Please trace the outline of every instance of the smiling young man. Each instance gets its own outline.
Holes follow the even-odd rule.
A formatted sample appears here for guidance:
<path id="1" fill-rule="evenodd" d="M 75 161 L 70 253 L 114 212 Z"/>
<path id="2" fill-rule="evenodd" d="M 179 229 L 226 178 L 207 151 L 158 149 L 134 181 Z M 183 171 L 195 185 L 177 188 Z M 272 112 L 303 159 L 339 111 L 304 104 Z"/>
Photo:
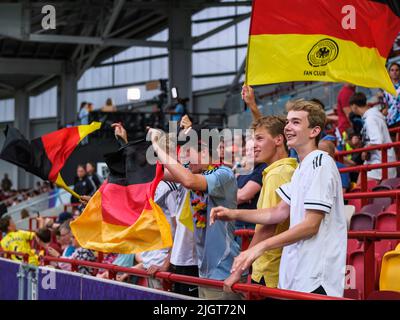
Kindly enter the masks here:
<path id="1" fill-rule="evenodd" d="M 292 158 L 288 158 L 288 154 L 284 134 L 285 118 L 276 116 L 265 116 L 257 119 L 250 128 L 254 130 L 254 159 L 255 163 L 265 163 L 269 166 L 263 170 L 262 187 L 257 204 L 257 208 L 269 208 L 273 207 L 279 203 L 280 199 L 275 190 L 282 185 L 289 182 L 297 165 L 297 161 Z M 282 248 L 278 248 L 263 253 L 259 258 L 255 260 L 252 266 L 252 282 L 274 288 L 278 286 L 280 260 L 282 252 Z M 289 226 L 289 218 L 284 221 L 275 225 L 257 225 L 255 234 L 248 248 L 250 248 L 269 237 L 279 234 L 287 230 Z M 224 283 L 224 289 L 228 291 L 231 290 L 231 286 L 240 279 L 241 270 L 232 274 Z"/>
<path id="2" fill-rule="evenodd" d="M 343 297 L 346 253 L 347 232 L 340 176 L 334 160 L 326 153 L 317 149 L 317 145 L 326 120 L 325 113 L 319 105 L 311 101 L 298 101 L 288 113 L 285 129 L 285 135 L 288 147 L 294 148 L 298 153 L 300 162 L 299 166 L 295 171 L 290 182 L 279 187 L 276 191 L 282 200 L 274 208 L 251 210 L 235 210 L 218 207 L 213 209 L 210 216 L 210 223 L 217 219 L 224 220 L 238 219 L 253 223 L 258 223 L 266 225 L 281 223 L 290 217 L 290 226 L 288 230 L 262 241 L 239 255 L 234 261 L 232 272 L 245 271 L 263 252 L 283 247 L 279 273 L 279 288 L 304 292 L 309 292 Z"/>

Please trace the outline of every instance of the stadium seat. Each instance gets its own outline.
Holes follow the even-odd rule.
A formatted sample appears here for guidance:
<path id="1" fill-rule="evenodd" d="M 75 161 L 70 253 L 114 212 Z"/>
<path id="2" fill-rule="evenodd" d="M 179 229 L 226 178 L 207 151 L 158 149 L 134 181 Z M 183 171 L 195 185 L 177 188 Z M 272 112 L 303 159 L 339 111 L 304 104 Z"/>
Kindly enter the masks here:
<path id="1" fill-rule="evenodd" d="M 352 253 L 356 251 L 362 250 L 362 242 L 361 242 L 356 239 L 348 239 L 347 242 L 347 260 L 349 263 L 349 258 Z"/>
<path id="2" fill-rule="evenodd" d="M 355 212 L 359 212 L 361 210 L 362 206 L 361 199 L 349 199 L 348 201 L 348 205 L 351 205 L 355 207 Z"/>
<path id="3" fill-rule="evenodd" d="M 369 230 L 373 230 L 374 229 L 375 221 L 375 217 L 373 214 L 366 212 L 362 212 L 360 213 L 355 214 L 351 217 L 350 226 L 350 230 L 355 231 Z"/>
<path id="4" fill-rule="evenodd" d="M 349 230 L 350 226 L 350 221 L 352 216 L 354 215 L 355 211 L 355 206 L 351 205 L 345 205 L 345 214 L 347 222 L 347 226 Z"/>
<path id="5" fill-rule="evenodd" d="M 384 206 L 380 204 L 372 203 L 374 204 L 370 204 L 366 205 L 360 209 L 360 211 L 355 214 L 362 213 L 369 213 L 375 216 L 376 216 L 381 212 L 384 210 Z"/>
<path id="6" fill-rule="evenodd" d="M 395 250 L 396 251 L 390 251 L 385 254 L 382 261 L 381 271 L 380 278 L 380 290 L 385 291 L 393 291 L 400 292 L 400 252 Z"/>
<path id="7" fill-rule="evenodd" d="M 384 197 L 386 198 L 374 198 L 372 203 L 375 204 L 377 204 L 383 207 L 384 207 L 384 209 L 388 207 L 392 204 L 392 198 L 388 197 Z"/>
<path id="8" fill-rule="evenodd" d="M 375 180 L 368 180 L 367 183 L 367 189 L 368 191 L 372 191 L 372 189 L 378 185 L 378 182 Z"/>
<path id="9" fill-rule="evenodd" d="M 387 186 L 391 188 L 391 189 L 395 189 L 399 188 L 400 184 L 400 178 L 389 178 L 391 179 L 386 179 L 382 181 L 379 185 L 383 186 Z"/>
<path id="10" fill-rule="evenodd" d="M 400 294 L 399 292 L 391 291 L 373 291 L 367 298 L 366 300 L 400 300 Z"/>
<path id="11" fill-rule="evenodd" d="M 396 203 L 391 204 L 389 207 L 388 207 L 384 210 L 387 211 L 395 212 L 397 211 L 396 204 Z"/>
<path id="12" fill-rule="evenodd" d="M 344 292 L 344 298 L 358 300 L 362 299 L 361 298 L 361 294 L 359 290 L 357 289 L 345 289 Z"/>
<path id="13" fill-rule="evenodd" d="M 397 215 L 393 212 L 388 211 L 384 211 L 384 212 L 379 213 L 376 219 L 375 229 L 378 231 L 396 231 L 397 229 Z"/>
<path id="14" fill-rule="evenodd" d="M 356 289 L 360 292 L 361 298 L 363 297 L 364 289 L 364 252 L 361 250 L 360 250 L 353 252 L 350 256 L 349 261 L 349 265 L 353 266 L 355 270 L 355 285 Z"/>

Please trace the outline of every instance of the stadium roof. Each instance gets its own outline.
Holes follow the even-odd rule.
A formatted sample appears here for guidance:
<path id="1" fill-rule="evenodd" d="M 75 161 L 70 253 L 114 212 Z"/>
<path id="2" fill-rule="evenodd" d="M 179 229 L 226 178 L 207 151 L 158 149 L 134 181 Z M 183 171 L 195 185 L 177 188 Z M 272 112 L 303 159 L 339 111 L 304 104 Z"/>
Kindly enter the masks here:
<path id="1" fill-rule="evenodd" d="M 217 0 L 193 0 L 180 2 L 175 0 L 93 0 L 52 1 L 56 14 L 56 30 L 44 30 L 41 22 L 48 12 L 42 13 L 43 7 L 49 4 L 44 1 L 13 1 L 0 5 L 0 98 L 11 97 L 16 90 L 24 89 L 33 92 L 40 92 L 57 83 L 60 74 L 71 69 L 79 77 L 89 68 L 132 46 L 161 47 L 168 48 L 168 42 L 146 40 L 151 36 L 168 27 L 168 16 L 171 10 L 188 9 L 193 13 L 211 6 L 235 6 L 236 2 L 221 2 Z M 252 1 L 244 1 L 240 3 L 250 5 Z"/>

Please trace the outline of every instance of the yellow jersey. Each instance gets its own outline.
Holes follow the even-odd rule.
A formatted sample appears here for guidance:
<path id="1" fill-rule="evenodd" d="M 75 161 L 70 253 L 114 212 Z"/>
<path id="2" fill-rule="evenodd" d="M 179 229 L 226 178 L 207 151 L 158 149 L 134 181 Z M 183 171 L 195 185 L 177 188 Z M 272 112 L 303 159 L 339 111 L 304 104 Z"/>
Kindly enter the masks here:
<path id="1" fill-rule="evenodd" d="M 269 165 L 263 172 L 263 182 L 258 201 L 257 208 L 270 208 L 275 206 L 282 200 L 276 192 L 276 191 L 280 186 L 291 181 L 291 178 L 298 164 L 295 158 L 283 158 Z M 267 287 L 274 288 L 278 287 L 280 261 L 282 252 L 282 248 L 267 251 L 261 256 L 255 260 L 252 266 L 252 279 L 257 282 L 260 282 L 263 277 Z M 287 220 L 277 225 L 271 226 L 271 235 L 277 235 L 289 229 L 289 217 Z M 261 224 L 256 226 L 256 231 L 261 228 Z"/>
<path id="2" fill-rule="evenodd" d="M 29 254 L 29 264 L 36 265 L 40 264 L 34 250 L 31 247 L 30 242 L 36 237 L 34 232 L 19 230 L 14 232 L 10 232 L 1 240 L 0 244 L 4 251 L 11 251 Z M 15 261 L 24 261 L 22 256 L 11 255 L 11 259 Z"/>

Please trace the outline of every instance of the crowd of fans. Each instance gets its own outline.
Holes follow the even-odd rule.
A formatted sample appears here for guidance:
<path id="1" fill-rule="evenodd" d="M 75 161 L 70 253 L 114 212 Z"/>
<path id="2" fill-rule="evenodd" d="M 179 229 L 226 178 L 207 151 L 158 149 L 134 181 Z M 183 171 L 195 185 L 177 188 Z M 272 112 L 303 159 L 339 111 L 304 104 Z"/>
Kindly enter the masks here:
<path id="1" fill-rule="evenodd" d="M 242 97 L 253 114 L 253 137 L 235 137 L 231 143 L 222 140 L 218 147 L 219 159 L 214 162 L 212 142 L 199 140 L 198 146 L 180 150 L 178 164 L 172 160 L 164 145 L 177 147 L 158 130 L 150 129 L 151 140 L 159 159 L 164 165 L 164 179 L 157 188 L 155 198 L 170 223 L 174 241 L 172 248 L 134 254 L 107 254 L 101 259 L 104 263 L 147 270 L 151 276 L 160 271 L 170 271 L 181 274 L 225 281 L 224 291 L 178 283 L 173 286 L 173 292 L 209 299 L 241 299 L 240 295 L 232 291 L 232 285 L 239 281 L 246 282 L 250 265 L 252 282 L 270 287 L 338 296 L 343 296 L 346 253 L 347 227 L 344 212 L 343 193 L 350 191 L 359 181 L 358 173 L 340 174 L 338 169 L 353 165 L 382 163 L 381 151 L 354 153 L 344 158 L 344 163 L 335 162 L 335 151 L 350 150 L 392 142 L 388 128 L 400 125 L 400 100 L 386 92 L 378 92 L 373 103 L 368 103 L 366 96 L 350 84 L 344 84 L 338 95 L 335 115 L 326 116 L 323 103 L 316 99 L 291 101 L 286 105 L 286 116 L 263 116 L 256 105 L 254 91 L 250 86 L 243 86 Z M 92 163 L 78 166 L 73 190 L 83 197 L 82 203 L 71 197 L 77 208 L 73 214 L 64 212 L 55 221 L 38 217 L 38 230 L 34 232 L 17 230 L 12 219 L 4 216 L 0 221 L 0 228 L 3 233 L 1 245 L 5 250 L 16 250 L 29 254 L 31 263 L 37 264 L 39 255 L 46 255 L 95 262 L 99 254 L 79 246 L 68 226 L 103 182 Z M 189 193 L 195 229 L 193 233 L 179 220 L 187 193 Z M 240 252 L 240 239 L 234 237 L 234 231 L 243 228 L 255 229 L 255 234 L 247 250 Z M 200 136 L 200 127 L 193 124 L 187 115 L 179 114 L 179 118 L 183 133 L 193 130 Z M 389 73 L 398 93 L 400 93 L 400 66 L 393 62 L 389 68 Z M 108 279 L 108 272 L 80 266 L 78 272 Z M 121 124 L 114 124 L 115 135 L 127 143 L 127 133 Z M 136 283 L 138 279 L 127 274 L 118 274 L 116 280 Z M 381 170 L 368 171 L 368 179 L 382 180 Z M 148 287 L 162 289 L 161 281 L 151 277 L 148 281 Z M 11 184 L 5 177 L 2 182 L 3 193 L 10 192 Z M 85 102 L 80 113 L 81 124 L 90 108 Z M 54 267 L 71 270 L 70 263 L 53 263 Z M 388 150 L 388 162 L 396 161 L 396 156 L 393 149 Z M 224 156 L 227 149 L 240 157 L 228 158 Z M 389 171 L 389 177 L 396 177 L 396 169 Z"/>

